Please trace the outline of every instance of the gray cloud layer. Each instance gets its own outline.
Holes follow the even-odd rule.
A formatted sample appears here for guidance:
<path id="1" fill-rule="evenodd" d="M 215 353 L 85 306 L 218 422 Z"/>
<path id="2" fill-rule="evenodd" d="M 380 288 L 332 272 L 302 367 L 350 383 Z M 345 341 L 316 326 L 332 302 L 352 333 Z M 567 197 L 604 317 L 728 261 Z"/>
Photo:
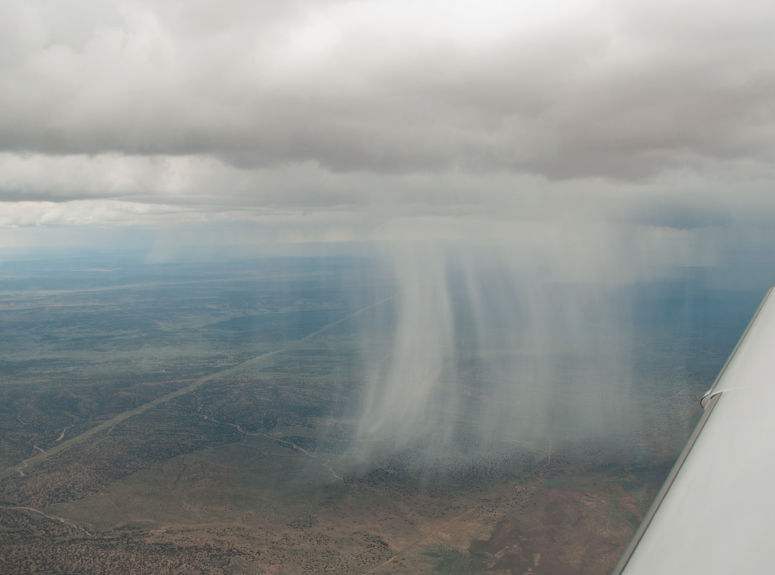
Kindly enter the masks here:
<path id="1" fill-rule="evenodd" d="M 365 2 L 89 2 L 4 2 L 0 37 L 0 148 L 8 152 L 54 154 L 211 155 L 240 168 L 267 167 L 310 160 L 331 171 L 410 172 L 461 170 L 476 172 L 495 170 L 525 171 L 555 178 L 594 176 L 637 179 L 675 168 L 699 169 L 718 161 L 772 162 L 775 137 L 775 38 L 771 26 L 775 13 L 772 3 L 616 2 L 550 4 L 540 14 L 518 3 Z"/>

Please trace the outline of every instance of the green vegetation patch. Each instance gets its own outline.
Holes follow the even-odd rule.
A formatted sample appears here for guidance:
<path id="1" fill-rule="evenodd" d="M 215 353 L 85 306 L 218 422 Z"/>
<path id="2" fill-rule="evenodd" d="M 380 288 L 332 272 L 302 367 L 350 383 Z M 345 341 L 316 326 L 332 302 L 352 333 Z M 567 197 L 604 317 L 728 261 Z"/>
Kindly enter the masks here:
<path id="1" fill-rule="evenodd" d="M 453 549 L 447 548 L 442 545 L 437 545 L 427 549 L 423 554 L 431 560 L 433 564 L 433 572 L 448 575 L 473 575 L 487 569 L 487 560 L 485 555 L 477 553 L 463 552 Z"/>

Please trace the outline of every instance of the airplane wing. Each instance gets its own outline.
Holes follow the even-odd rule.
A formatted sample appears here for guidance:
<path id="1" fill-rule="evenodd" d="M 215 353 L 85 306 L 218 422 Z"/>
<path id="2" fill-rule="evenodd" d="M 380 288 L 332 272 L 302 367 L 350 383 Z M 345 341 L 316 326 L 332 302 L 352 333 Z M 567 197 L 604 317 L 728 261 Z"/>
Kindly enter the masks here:
<path id="1" fill-rule="evenodd" d="M 772 547 L 775 536 L 775 297 L 771 288 L 713 385 L 703 398 L 704 414 L 634 537 L 612 575 L 707 575 L 739 573 L 761 574 L 775 572 Z"/>

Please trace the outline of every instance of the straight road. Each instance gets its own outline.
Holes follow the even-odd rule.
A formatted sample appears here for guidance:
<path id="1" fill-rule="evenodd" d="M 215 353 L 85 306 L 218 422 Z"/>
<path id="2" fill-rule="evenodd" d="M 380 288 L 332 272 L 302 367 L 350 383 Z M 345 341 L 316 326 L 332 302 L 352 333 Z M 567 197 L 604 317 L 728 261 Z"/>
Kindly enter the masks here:
<path id="1" fill-rule="evenodd" d="M 30 473 L 30 468 L 49 457 L 80 443 L 99 433 L 116 425 L 129 418 L 165 403 L 172 399 L 194 391 L 209 381 L 234 375 L 248 367 L 259 364 L 276 354 L 300 347 L 309 340 L 337 325 L 354 318 L 362 313 L 397 297 L 393 295 L 370 305 L 329 324 L 314 332 L 298 340 L 293 341 L 278 349 L 255 357 L 237 365 L 196 380 L 189 385 L 158 398 L 150 402 L 118 415 L 100 424 L 73 438 L 63 441 L 59 444 L 31 458 L 25 459 L 22 463 L 10 467 L 0 472 L 0 480 L 18 473 L 20 467 L 24 468 L 26 474 Z"/>

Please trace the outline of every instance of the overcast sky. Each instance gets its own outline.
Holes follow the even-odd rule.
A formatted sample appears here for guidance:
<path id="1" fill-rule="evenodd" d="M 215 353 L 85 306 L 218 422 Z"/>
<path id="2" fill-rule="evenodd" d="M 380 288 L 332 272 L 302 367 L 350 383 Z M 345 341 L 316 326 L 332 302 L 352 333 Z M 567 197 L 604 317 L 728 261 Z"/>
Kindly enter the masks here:
<path id="1" fill-rule="evenodd" d="M 775 225 L 775 3 L 766 0 L 480 1 L 364 0 L 347 2 L 254 0 L 118 1 L 2 0 L 0 11 L 0 246 L 22 245 L 35 235 L 23 228 L 66 230 L 70 237 L 82 237 L 83 229 L 165 229 L 222 226 L 259 230 L 257 241 L 341 240 L 380 237 L 391 230 L 424 229 L 429 217 L 464 231 L 474 221 L 544 222 L 551 226 L 594 222 L 633 227 L 650 237 L 713 229 L 717 236 L 764 233 Z"/>

